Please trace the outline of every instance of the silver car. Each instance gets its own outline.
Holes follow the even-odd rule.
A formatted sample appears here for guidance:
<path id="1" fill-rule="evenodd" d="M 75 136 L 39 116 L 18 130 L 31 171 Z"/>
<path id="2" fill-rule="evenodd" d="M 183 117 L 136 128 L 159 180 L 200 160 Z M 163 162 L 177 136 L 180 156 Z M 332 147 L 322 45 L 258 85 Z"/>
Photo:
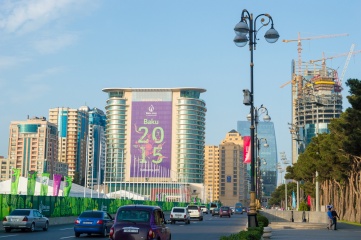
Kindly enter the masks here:
<path id="1" fill-rule="evenodd" d="M 43 231 L 47 231 L 49 226 L 49 219 L 41 214 L 37 209 L 15 209 L 7 216 L 3 218 L 3 228 L 4 226 L 6 232 L 10 232 L 13 229 L 20 229 L 23 231 L 28 230 L 32 232 L 36 230 L 35 229 L 39 228 L 45 230 Z"/>

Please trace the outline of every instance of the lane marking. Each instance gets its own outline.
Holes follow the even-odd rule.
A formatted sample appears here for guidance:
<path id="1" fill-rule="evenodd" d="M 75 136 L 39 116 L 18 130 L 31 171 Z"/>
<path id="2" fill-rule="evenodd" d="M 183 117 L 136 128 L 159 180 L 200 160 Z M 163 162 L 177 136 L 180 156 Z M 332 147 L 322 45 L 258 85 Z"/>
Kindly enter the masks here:
<path id="1" fill-rule="evenodd" d="M 61 237 L 60 239 L 74 238 L 74 236 L 69 236 L 67 237 Z"/>
<path id="2" fill-rule="evenodd" d="M 0 236 L 0 238 L 4 238 L 17 236 L 19 235 L 7 235 L 5 236 Z"/>
<path id="3" fill-rule="evenodd" d="M 63 230 L 75 229 L 73 228 L 62 228 L 64 229 L 60 229 L 58 230 L 65 231 Z"/>

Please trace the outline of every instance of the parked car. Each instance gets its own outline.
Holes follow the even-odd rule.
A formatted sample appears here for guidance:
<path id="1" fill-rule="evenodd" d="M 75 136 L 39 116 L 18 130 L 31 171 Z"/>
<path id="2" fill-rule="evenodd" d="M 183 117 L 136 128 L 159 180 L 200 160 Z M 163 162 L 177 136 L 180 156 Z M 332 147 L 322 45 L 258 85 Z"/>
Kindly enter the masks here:
<path id="1" fill-rule="evenodd" d="M 127 205 L 119 207 L 116 214 L 114 219 L 114 223 L 110 230 L 109 239 L 114 240 L 145 240 L 149 239 L 166 240 L 171 240 L 171 233 L 170 229 L 166 225 L 167 223 L 165 219 L 164 214 L 161 208 L 157 206 L 141 205 Z"/>
<path id="2" fill-rule="evenodd" d="M 203 213 L 208 214 L 208 208 L 204 205 L 200 205 L 200 207 Z"/>
<path id="3" fill-rule="evenodd" d="M 99 234 L 103 236 L 104 237 L 106 237 L 110 231 L 110 229 L 114 222 L 112 216 L 108 213 L 104 211 L 93 211 L 89 210 L 81 213 L 75 221 L 74 226 L 75 237 L 79 237 L 82 234 L 89 234 L 87 235 L 95 234 Z"/>
<path id="4" fill-rule="evenodd" d="M 212 216 L 217 215 L 219 215 L 220 208 L 214 208 L 212 212 Z"/>
<path id="5" fill-rule="evenodd" d="M 231 211 L 232 216 L 235 212 L 235 207 L 230 207 Z"/>
<path id="6" fill-rule="evenodd" d="M 184 222 L 186 224 L 190 224 L 190 215 L 187 207 L 173 207 L 170 214 L 170 222 L 171 224 L 175 224 L 178 221 Z"/>
<path id="7" fill-rule="evenodd" d="M 200 207 L 201 206 L 193 205 L 188 205 L 188 209 L 190 216 L 190 218 L 196 218 L 200 221 L 203 221 L 203 212 Z"/>
<path id="8" fill-rule="evenodd" d="M 43 215 L 36 209 L 14 209 L 9 215 L 4 217 L 3 220 L 3 228 L 4 226 L 6 232 L 10 232 L 13 229 L 20 229 L 23 231 L 28 230 L 32 232 L 39 228 L 45 230 L 43 231 L 47 231 L 49 226 L 49 219 Z"/>
<path id="9" fill-rule="evenodd" d="M 220 217 L 227 216 L 230 218 L 231 216 L 231 211 L 230 207 L 226 206 L 222 206 L 219 211 L 219 215 Z"/>

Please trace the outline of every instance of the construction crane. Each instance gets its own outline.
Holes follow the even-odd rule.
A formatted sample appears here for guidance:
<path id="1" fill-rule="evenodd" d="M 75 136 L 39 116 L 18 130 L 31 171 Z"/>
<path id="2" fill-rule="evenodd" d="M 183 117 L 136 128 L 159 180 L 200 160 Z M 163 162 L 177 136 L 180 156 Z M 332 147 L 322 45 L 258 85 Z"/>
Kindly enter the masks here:
<path id="1" fill-rule="evenodd" d="M 301 75 L 301 68 L 302 56 L 301 58 L 302 46 L 301 41 L 304 40 L 309 40 L 325 38 L 330 38 L 344 36 L 348 36 L 348 34 L 347 33 L 341 34 L 325 35 L 310 37 L 305 38 L 301 38 L 300 33 L 298 33 L 298 39 L 294 39 L 288 40 L 285 39 L 282 41 L 286 43 L 291 42 L 298 42 L 298 74 Z"/>

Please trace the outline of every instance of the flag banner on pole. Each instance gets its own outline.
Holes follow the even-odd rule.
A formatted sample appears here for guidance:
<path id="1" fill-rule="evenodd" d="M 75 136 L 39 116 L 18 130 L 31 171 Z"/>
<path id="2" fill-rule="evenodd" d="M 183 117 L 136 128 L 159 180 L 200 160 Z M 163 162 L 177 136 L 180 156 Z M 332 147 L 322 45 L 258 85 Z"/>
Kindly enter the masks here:
<path id="1" fill-rule="evenodd" d="M 58 174 L 53 174 L 53 196 L 58 196 L 61 182 L 61 179 L 62 175 Z"/>
<path id="2" fill-rule="evenodd" d="M 293 190 L 292 195 L 292 208 L 295 209 L 296 207 L 296 200 L 295 193 Z"/>
<path id="3" fill-rule="evenodd" d="M 311 206 L 311 197 L 309 194 L 307 197 L 307 205 L 310 206 Z"/>
<path id="4" fill-rule="evenodd" d="M 72 182 L 72 178 L 67 176 L 65 176 L 65 185 L 63 191 L 63 196 L 69 196 L 70 190 L 71 190 Z M 98 186 L 99 188 L 99 185 Z"/>
<path id="5" fill-rule="evenodd" d="M 13 168 L 12 170 L 11 187 L 11 194 L 16 195 L 18 194 L 18 187 L 20 175 L 20 171 L 22 170 Z"/>
<path id="6" fill-rule="evenodd" d="M 50 173 L 42 173 L 41 185 L 40 194 L 42 196 L 47 196 L 48 192 L 48 188 Z"/>
<path id="7" fill-rule="evenodd" d="M 34 195 L 35 191 L 35 187 L 37 175 L 37 172 L 35 171 L 29 171 L 28 173 L 27 190 L 27 195 Z"/>
<path id="8" fill-rule="evenodd" d="M 244 163 L 247 164 L 251 163 L 251 143 L 250 145 L 251 141 L 249 140 L 251 140 L 250 136 L 245 136 L 243 137 L 243 141 L 244 145 L 243 146 L 244 150 L 243 148 L 244 158 Z"/>

